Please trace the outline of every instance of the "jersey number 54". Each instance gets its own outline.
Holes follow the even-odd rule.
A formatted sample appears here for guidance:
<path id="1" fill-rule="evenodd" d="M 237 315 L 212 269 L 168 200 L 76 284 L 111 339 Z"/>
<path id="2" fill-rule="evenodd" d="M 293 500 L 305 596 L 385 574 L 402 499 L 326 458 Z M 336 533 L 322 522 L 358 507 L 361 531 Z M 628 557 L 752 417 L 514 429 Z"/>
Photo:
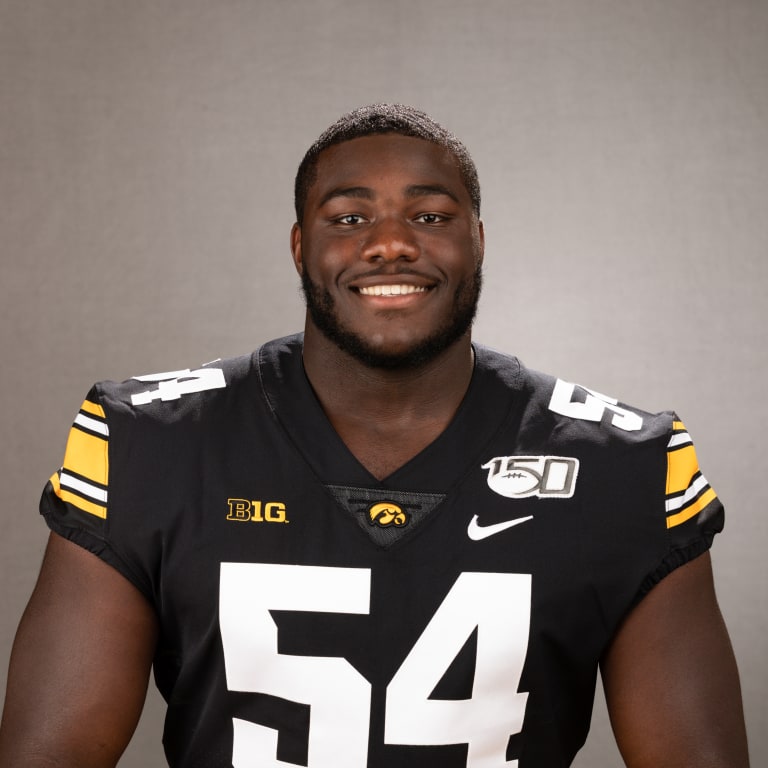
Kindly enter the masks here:
<path id="1" fill-rule="evenodd" d="M 386 688 L 384 739 L 387 744 L 410 745 L 467 744 L 467 768 L 516 768 L 518 761 L 506 762 L 508 738 L 522 729 L 528 693 L 517 692 L 528 646 L 531 596 L 530 574 L 461 573 Z M 370 682 L 342 657 L 280 655 L 277 626 L 271 616 L 271 610 L 370 614 L 370 570 L 363 569 L 223 562 L 220 577 L 220 624 L 229 690 L 259 692 L 310 705 L 307 768 L 363 768 L 367 765 L 371 692 Z M 277 759 L 277 731 L 250 721 L 234 718 L 233 768 L 289 768 L 294 765 Z M 471 698 L 461 700 L 430 699 L 431 694 L 474 630 L 478 630 L 475 672 Z"/>

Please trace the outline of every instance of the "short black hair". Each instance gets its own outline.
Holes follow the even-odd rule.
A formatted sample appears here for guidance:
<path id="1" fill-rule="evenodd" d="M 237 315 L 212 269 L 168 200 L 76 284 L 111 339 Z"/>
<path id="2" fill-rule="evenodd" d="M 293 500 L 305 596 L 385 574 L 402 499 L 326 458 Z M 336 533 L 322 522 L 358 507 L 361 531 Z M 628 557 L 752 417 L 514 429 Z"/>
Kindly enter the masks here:
<path id="1" fill-rule="evenodd" d="M 480 217 L 480 188 L 476 166 L 464 144 L 453 134 L 441 126 L 424 112 L 413 107 L 399 104 L 374 104 L 359 108 L 342 116 L 324 131 L 306 152 L 300 164 L 295 178 L 294 201 L 297 223 L 302 223 L 307 195 L 317 176 L 317 164 L 320 154 L 330 147 L 357 138 L 380 134 L 394 133 L 422 139 L 445 148 L 455 159 L 464 184 L 470 196 L 474 213 Z"/>

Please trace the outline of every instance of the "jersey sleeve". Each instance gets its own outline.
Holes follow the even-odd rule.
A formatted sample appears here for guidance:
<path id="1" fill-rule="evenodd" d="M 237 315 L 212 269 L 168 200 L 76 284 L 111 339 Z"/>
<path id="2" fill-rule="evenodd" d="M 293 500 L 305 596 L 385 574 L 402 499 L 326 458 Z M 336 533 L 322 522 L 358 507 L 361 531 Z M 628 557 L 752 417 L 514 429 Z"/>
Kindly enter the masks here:
<path id="1" fill-rule="evenodd" d="M 673 413 L 666 446 L 666 479 L 664 491 L 664 508 L 667 543 L 666 554 L 657 568 L 647 575 L 640 591 L 640 596 L 645 594 L 668 574 L 701 554 L 710 548 L 714 537 L 724 526 L 724 506 L 700 469 L 694 445 L 684 423 Z"/>
<path id="2" fill-rule="evenodd" d="M 110 475 L 109 426 L 107 414 L 99 396 L 98 388 L 94 386 L 89 392 L 74 420 L 69 432 L 62 466 L 50 478 L 43 491 L 40 503 L 40 511 L 52 531 L 88 550 L 115 568 L 146 593 L 146 584 L 117 552 L 109 541 L 109 483 Z"/>
<path id="3" fill-rule="evenodd" d="M 682 421 L 674 419 L 672 423 L 672 430 L 667 447 L 667 472 L 665 501 L 666 525 L 668 529 L 675 529 L 691 521 L 704 530 L 712 530 L 713 534 L 723 529 L 723 507 L 715 492 L 700 470 L 694 444 Z"/>

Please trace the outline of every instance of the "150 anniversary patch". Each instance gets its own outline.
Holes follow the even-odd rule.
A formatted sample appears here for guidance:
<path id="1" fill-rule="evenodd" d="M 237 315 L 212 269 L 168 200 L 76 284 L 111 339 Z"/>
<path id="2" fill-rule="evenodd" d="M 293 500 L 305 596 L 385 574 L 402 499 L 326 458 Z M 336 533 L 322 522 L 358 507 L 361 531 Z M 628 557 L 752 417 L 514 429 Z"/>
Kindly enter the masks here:
<path id="1" fill-rule="evenodd" d="M 573 496 L 579 467 L 578 459 L 569 457 L 547 456 L 503 456 L 494 458 L 481 466 L 488 471 L 487 483 L 493 491 L 507 498 L 526 498 L 534 496 L 541 498 L 569 498 Z"/>

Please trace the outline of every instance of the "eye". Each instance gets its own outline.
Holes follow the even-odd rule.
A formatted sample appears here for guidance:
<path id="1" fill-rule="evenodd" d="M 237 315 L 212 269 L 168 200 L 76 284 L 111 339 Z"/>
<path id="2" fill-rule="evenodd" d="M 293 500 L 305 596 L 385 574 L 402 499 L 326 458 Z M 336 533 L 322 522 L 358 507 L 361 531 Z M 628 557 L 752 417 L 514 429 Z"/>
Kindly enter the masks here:
<path id="1" fill-rule="evenodd" d="M 442 223 L 448 218 L 440 214 L 434 213 L 423 213 L 415 217 L 414 221 L 429 225 Z"/>
<path id="2" fill-rule="evenodd" d="M 350 226 L 358 225 L 364 222 L 364 218 L 358 214 L 347 214 L 335 218 L 333 222 L 340 224 Z"/>

